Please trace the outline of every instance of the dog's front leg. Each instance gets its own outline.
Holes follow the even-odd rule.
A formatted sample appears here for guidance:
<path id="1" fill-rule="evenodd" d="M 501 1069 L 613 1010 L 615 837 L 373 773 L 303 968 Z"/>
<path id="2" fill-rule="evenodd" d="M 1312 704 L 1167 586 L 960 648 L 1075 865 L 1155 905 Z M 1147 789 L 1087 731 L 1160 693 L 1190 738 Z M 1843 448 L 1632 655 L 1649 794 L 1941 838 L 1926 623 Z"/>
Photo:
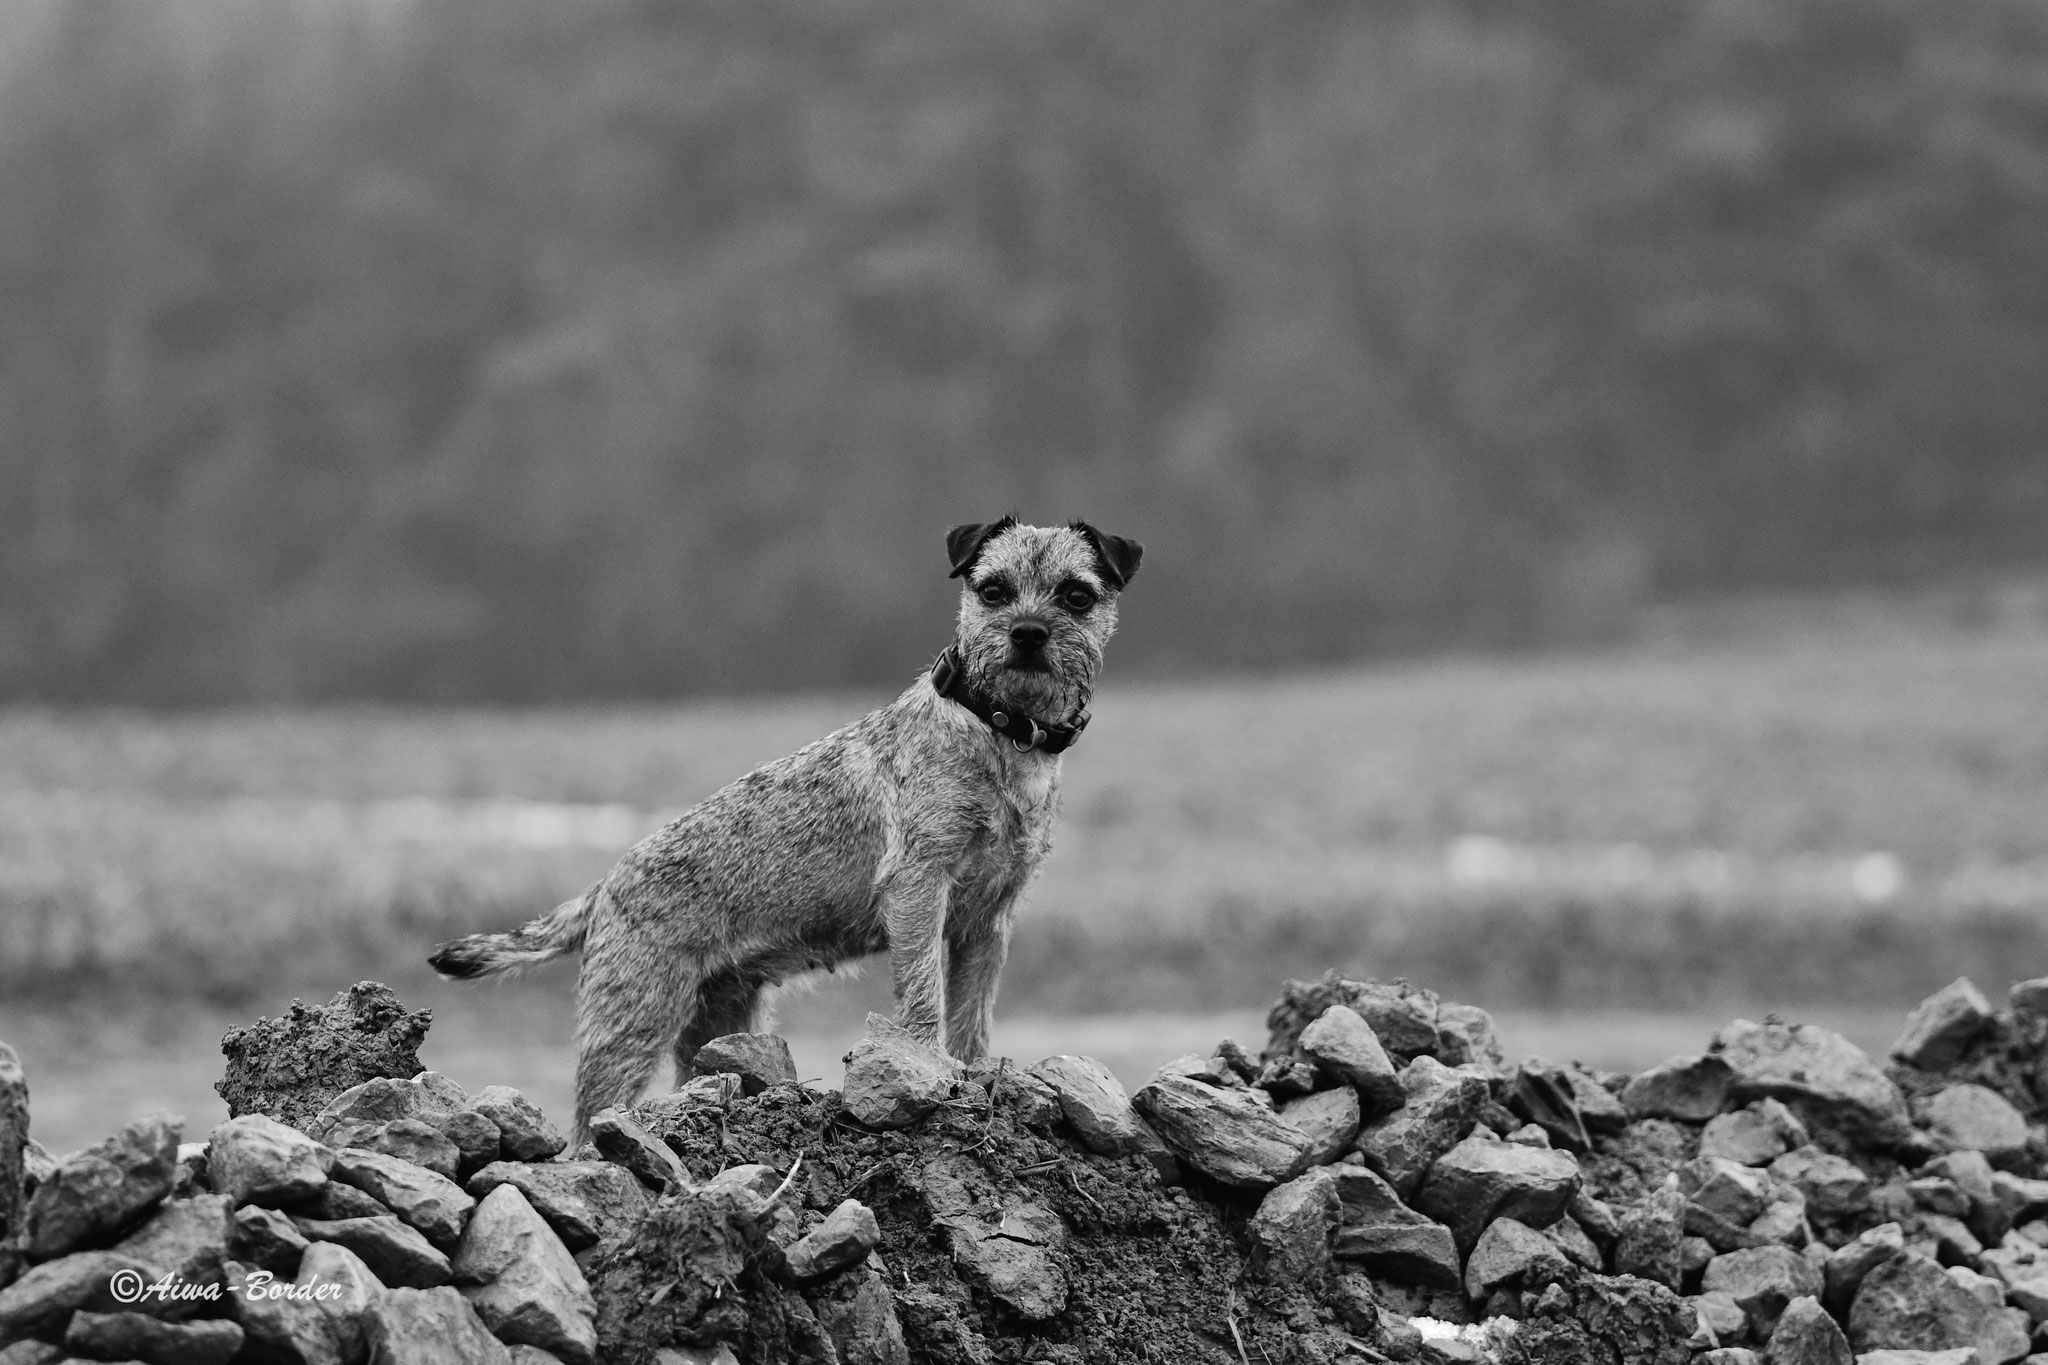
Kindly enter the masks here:
<path id="1" fill-rule="evenodd" d="M 1007 955 L 1017 896 L 1013 892 L 987 916 L 977 919 L 966 932 L 949 940 L 946 1026 L 947 1051 L 963 1061 L 973 1061 L 987 1056 L 999 980 Z"/>
<path id="2" fill-rule="evenodd" d="M 951 890 L 950 880 L 932 875 L 897 881 L 886 894 L 883 914 L 889 938 L 898 1023 L 919 1039 L 943 1047 L 942 1029 L 946 1016 L 947 946 L 944 927 Z"/>

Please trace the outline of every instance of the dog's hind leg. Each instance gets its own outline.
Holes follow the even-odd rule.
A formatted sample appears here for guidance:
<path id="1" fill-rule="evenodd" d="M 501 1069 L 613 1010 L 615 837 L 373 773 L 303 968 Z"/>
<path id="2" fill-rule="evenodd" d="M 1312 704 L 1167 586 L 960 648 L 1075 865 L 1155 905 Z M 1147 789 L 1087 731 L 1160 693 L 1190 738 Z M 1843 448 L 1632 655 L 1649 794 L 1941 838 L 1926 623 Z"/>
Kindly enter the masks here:
<path id="1" fill-rule="evenodd" d="M 729 1034 L 755 1031 L 759 1020 L 764 978 L 743 968 L 724 968 L 708 976 L 699 988 L 696 1011 L 684 1021 L 673 1045 L 676 1082 L 678 1088 L 692 1077 L 692 1059 L 707 1041 Z"/>
<path id="2" fill-rule="evenodd" d="M 643 1094 L 663 1055 L 672 1048 L 685 1021 L 699 1014 L 704 972 L 696 955 L 671 951 L 664 955 L 629 939 L 588 947 L 578 987 L 578 1047 L 576 1141 L 586 1138 L 590 1117 L 607 1107 L 631 1105 Z"/>

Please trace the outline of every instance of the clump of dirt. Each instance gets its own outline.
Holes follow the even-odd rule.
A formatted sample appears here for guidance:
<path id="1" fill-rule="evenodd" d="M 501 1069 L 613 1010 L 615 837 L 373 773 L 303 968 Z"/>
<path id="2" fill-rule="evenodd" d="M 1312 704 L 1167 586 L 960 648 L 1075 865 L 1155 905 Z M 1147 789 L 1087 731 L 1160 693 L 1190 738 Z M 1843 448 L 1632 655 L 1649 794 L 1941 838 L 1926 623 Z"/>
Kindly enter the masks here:
<path id="1" fill-rule="evenodd" d="M 1103 1157 L 1023 1121 L 1018 1093 L 998 1081 L 993 1105 L 973 1091 L 912 1128 L 875 1133 L 844 1118 L 838 1095 L 778 1086 L 722 1110 L 643 1105 L 634 1116 L 676 1150 L 699 1179 L 750 1161 L 784 1169 L 803 1155 L 793 1191 L 808 1223 L 853 1197 L 874 1210 L 884 1240 L 877 1259 L 891 1289 L 911 1359 L 941 1365 L 1021 1361 L 1239 1362 L 1246 1357 L 1289 1363 L 1317 1358 L 1303 1353 L 1305 1335 L 1338 1331 L 1339 1313 L 1327 1279 L 1282 1288 L 1248 1276 L 1243 1231 L 1258 1198 L 1209 1184 L 1167 1186 L 1143 1157 Z M 698 1284 L 652 1301 L 677 1279 L 677 1261 L 704 1251 L 725 1265 L 745 1234 L 707 1233 L 697 1220 L 656 1215 L 629 1244 L 602 1249 L 591 1265 L 604 1358 L 635 1365 L 669 1342 L 728 1343 L 747 1362 L 810 1361 L 811 1304 L 767 1273 L 759 1255 L 707 1299 Z M 1064 1227 L 1053 1273 L 1065 1290 L 1059 1311 L 1033 1317 L 1016 1307 L 1029 1298 L 999 1272 L 981 1280 L 964 1275 L 948 1241 L 958 1226 L 1001 1224 L 1007 1211 L 1049 1209 Z"/>
<path id="2" fill-rule="evenodd" d="M 259 1112 L 299 1128 L 316 1116 L 333 1097 L 354 1086 L 375 1078 L 409 1079 L 424 1070 L 418 1054 L 432 1021 L 431 1010 L 407 1011 L 392 991 L 381 983 L 364 981 L 342 991 L 325 1005 L 314 1009 L 295 999 L 285 1015 L 229 1030 L 220 1045 L 228 1061 L 225 1077 L 214 1085 L 233 1117 Z"/>

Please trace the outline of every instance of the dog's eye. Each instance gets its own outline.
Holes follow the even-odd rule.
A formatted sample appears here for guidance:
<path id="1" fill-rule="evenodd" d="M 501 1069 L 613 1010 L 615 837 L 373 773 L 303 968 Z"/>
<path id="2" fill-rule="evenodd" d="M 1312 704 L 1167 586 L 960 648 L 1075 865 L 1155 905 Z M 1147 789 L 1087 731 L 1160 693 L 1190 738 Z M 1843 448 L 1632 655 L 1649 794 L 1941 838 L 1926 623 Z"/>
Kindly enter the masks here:
<path id="1" fill-rule="evenodd" d="M 1012 599 L 1009 589 L 1001 583 L 992 582 L 979 589 L 978 595 L 984 604 L 991 607 L 1000 607 Z"/>
<path id="2" fill-rule="evenodd" d="M 1082 613 L 1091 609 L 1097 602 L 1096 594 L 1085 586 L 1073 585 L 1066 589 L 1062 595 L 1062 602 L 1068 610 L 1077 613 Z"/>

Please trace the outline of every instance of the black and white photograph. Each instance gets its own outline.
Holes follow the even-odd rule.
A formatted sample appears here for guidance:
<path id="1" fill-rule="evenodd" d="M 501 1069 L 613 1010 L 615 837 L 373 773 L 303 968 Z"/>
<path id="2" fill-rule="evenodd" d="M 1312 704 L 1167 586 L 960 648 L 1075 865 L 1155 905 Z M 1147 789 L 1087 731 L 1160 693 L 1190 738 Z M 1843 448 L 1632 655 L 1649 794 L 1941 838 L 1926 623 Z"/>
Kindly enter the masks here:
<path id="1" fill-rule="evenodd" d="M 0 1365 L 2048 1365 L 2048 5 L 2009 0 L 0 0 Z"/>

